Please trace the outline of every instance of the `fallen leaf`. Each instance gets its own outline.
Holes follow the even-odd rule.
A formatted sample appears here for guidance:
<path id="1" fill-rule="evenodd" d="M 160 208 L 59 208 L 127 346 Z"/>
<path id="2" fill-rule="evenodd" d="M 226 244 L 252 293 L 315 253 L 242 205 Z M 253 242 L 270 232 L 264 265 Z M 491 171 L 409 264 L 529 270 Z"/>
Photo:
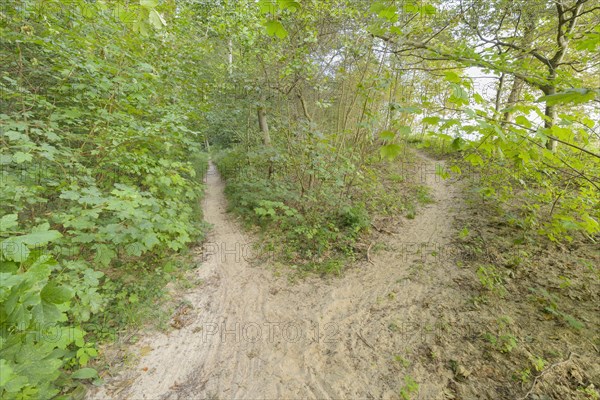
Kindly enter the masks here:
<path id="1" fill-rule="evenodd" d="M 149 346 L 145 346 L 140 349 L 140 356 L 144 357 L 145 356 L 149 354 L 153 349 L 153 348 Z"/>

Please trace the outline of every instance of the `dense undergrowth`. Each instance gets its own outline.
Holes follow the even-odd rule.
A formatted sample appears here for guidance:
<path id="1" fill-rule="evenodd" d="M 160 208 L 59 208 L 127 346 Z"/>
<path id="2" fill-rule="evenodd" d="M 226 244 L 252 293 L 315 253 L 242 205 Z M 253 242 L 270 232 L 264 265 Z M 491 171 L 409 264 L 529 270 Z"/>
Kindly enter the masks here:
<path id="1" fill-rule="evenodd" d="M 340 273 L 348 261 L 364 255 L 366 249 L 364 241 L 373 227 L 373 221 L 386 216 L 414 218 L 418 204 L 430 202 L 426 186 L 413 179 L 407 166 L 416 157 L 407 147 L 401 160 L 389 161 L 373 155 L 363 160 L 350 150 L 338 151 L 330 144 L 335 138 L 318 138 L 310 137 L 279 144 L 267 149 L 262 146 L 238 146 L 216 152 L 214 159 L 227 184 L 226 189 L 230 210 L 239 215 L 249 224 L 259 228 L 264 239 L 261 246 L 263 252 L 302 270 L 323 273 Z M 375 146 L 372 153 L 377 154 Z"/>
<path id="2" fill-rule="evenodd" d="M 313 184 L 304 179 L 305 187 L 293 178 L 292 172 L 283 167 L 294 161 L 290 155 L 281 156 L 276 162 L 272 162 L 258 149 L 243 153 L 236 149 L 222 151 L 216 157 L 217 166 L 227 181 L 226 193 L 228 197 L 231 210 L 240 215 L 248 222 L 266 229 L 264 233 L 270 237 L 263 250 L 275 254 L 309 269 L 314 268 L 339 272 L 340 266 L 339 258 L 354 255 L 353 246 L 360 234 L 370 228 L 370 220 L 365 204 L 358 199 L 359 193 L 346 194 L 344 184 L 344 171 L 339 169 L 327 169 L 326 160 L 319 160 L 321 165 L 314 165 Z"/>
<path id="3" fill-rule="evenodd" d="M 149 38 L 127 29 L 112 16 L 112 10 L 72 2 L 66 9 L 59 1 L 3 10 L 0 31 L 2 38 L 0 84 L 1 173 L 0 190 L 0 316 L 1 398 L 44 399 L 72 392 L 78 385 L 78 380 L 98 377 L 97 371 L 89 367 L 90 360 L 98 356 L 97 343 L 116 339 L 125 328 L 144 323 L 154 301 L 163 294 L 165 285 L 186 262 L 183 257 L 174 257 L 204 235 L 199 200 L 202 195 L 201 175 L 206 169 L 207 157 L 199 144 L 195 106 L 190 105 L 177 88 L 185 78 L 183 62 L 174 74 L 169 57 L 175 50 L 169 40 Z M 160 61 L 151 54 L 162 54 Z"/>

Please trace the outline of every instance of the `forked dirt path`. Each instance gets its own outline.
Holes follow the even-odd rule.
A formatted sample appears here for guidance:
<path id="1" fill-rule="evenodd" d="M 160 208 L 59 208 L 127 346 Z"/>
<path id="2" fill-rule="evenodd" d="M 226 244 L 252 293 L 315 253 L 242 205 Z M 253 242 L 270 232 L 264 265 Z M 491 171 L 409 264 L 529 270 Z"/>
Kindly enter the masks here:
<path id="1" fill-rule="evenodd" d="M 436 356 L 435 335 L 452 324 L 452 304 L 460 292 L 452 277 L 456 270 L 446 257 L 446 247 L 454 236 L 452 219 L 461 203 L 458 189 L 434 175 L 436 161 L 419 154 L 422 165 L 417 174 L 429 188 L 435 202 L 423 207 L 414 220 L 404 220 L 396 235 L 385 235 L 386 249 L 370 253 L 371 263 L 364 262 L 346 271 L 342 277 L 327 279 L 310 277 L 293 284 L 261 265 L 253 266 L 247 261 L 252 257 L 250 239 L 226 211 L 223 182 L 212 165 L 208 174 L 204 211 L 206 220 L 214 226 L 204 250 L 203 263 L 196 273 L 205 282 L 185 296 L 192 306 L 187 325 L 166 334 L 151 334 L 135 346 L 144 350 L 138 365 L 107 382 L 92 398 L 149 399 L 234 398 L 238 399 L 371 398 L 397 398 L 410 377 L 419 384 L 418 399 L 443 399 L 451 372 L 434 364 L 419 362 L 424 356 Z"/>

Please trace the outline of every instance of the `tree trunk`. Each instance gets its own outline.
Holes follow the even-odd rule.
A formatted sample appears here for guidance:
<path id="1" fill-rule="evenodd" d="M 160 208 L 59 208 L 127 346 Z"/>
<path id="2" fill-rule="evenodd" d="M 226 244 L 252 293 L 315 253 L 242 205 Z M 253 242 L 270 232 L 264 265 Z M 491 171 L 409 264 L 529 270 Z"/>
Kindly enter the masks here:
<path id="1" fill-rule="evenodd" d="M 510 108 L 516 105 L 520 97 L 520 95 L 524 86 L 524 81 L 518 77 L 514 77 L 513 84 L 507 102 L 507 107 L 505 108 Z M 512 122 L 512 110 L 507 110 L 504 114 L 503 119 L 503 123 Z"/>
<path id="2" fill-rule="evenodd" d="M 534 35 L 536 31 L 536 27 L 535 18 L 532 10 L 527 10 L 523 16 L 525 25 L 521 46 L 525 49 L 531 49 L 534 38 Z M 521 77 L 514 76 L 513 84 L 507 102 L 506 108 L 510 108 L 516 105 L 520 99 L 521 93 L 524 86 L 525 82 Z M 508 122 L 512 122 L 512 111 L 508 110 L 504 113 L 503 120 L 503 126 Z M 523 61 L 527 63 L 527 60 Z"/>
<path id="3" fill-rule="evenodd" d="M 312 119 L 308 111 L 306 103 L 301 91 L 299 90 L 298 89 L 297 97 L 299 98 L 301 105 L 303 113 L 306 119 L 310 122 L 312 122 Z"/>
<path id="4" fill-rule="evenodd" d="M 267 120 L 266 114 L 266 110 L 264 105 L 264 101 L 257 107 L 257 111 L 259 127 L 262 133 L 263 137 L 263 142 L 264 146 L 268 148 L 271 147 L 271 142 Z M 271 179 L 274 169 L 273 162 L 270 158 L 268 166 L 268 179 Z"/>
<path id="5" fill-rule="evenodd" d="M 271 142 L 267 120 L 265 107 L 261 105 L 257 107 L 257 111 L 259 127 L 263 135 L 263 144 L 266 146 L 271 146 Z"/>
<path id="6" fill-rule="evenodd" d="M 229 39 L 228 44 L 228 72 L 229 76 L 231 76 L 233 71 L 233 44 L 231 39 Z"/>
<path id="7" fill-rule="evenodd" d="M 502 73 L 499 80 L 495 102 L 495 108 L 496 114 L 498 114 L 500 110 L 502 95 L 505 79 L 505 75 L 506 74 Z"/>
<path id="8" fill-rule="evenodd" d="M 554 105 L 550 105 L 547 101 L 545 111 L 546 120 L 544 125 L 546 129 L 550 130 L 554 125 L 556 117 L 556 110 Z M 546 148 L 555 153 L 557 146 L 557 140 L 549 139 L 546 144 Z M 556 93 L 556 86 L 550 86 L 543 92 L 548 96 Z"/>
<path id="9" fill-rule="evenodd" d="M 571 35 L 577 23 L 578 19 L 581 15 L 581 10 L 585 1 L 581 0 L 577 0 L 574 6 L 570 8 L 565 8 L 561 1 L 554 2 L 558 13 L 558 26 L 557 43 L 559 48 L 552 58 L 548 62 L 548 85 L 543 89 L 546 96 L 556 94 L 556 87 L 557 69 L 561 64 L 568 50 Z M 555 105 L 550 105 L 546 101 L 545 115 L 546 117 L 545 126 L 548 130 L 552 128 L 556 119 L 556 112 Z M 547 149 L 556 152 L 558 142 L 551 138 L 546 144 Z M 570 18 L 566 17 L 566 13 L 570 13 Z M 562 29 L 566 26 L 566 30 Z"/>

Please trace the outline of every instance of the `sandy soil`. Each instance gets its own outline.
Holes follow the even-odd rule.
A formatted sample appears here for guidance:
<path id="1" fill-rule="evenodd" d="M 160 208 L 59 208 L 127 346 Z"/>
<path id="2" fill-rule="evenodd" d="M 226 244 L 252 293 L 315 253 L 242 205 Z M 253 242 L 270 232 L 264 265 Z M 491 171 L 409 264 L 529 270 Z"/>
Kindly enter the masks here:
<path id="1" fill-rule="evenodd" d="M 339 278 L 309 277 L 292 284 L 285 278 L 275 276 L 267 265 L 253 264 L 251 240 L 225 210 L 224 184 L 212 165 L 207 177 L 207 189 L 204 206 L 205 218 L 214 227 L 202 252 L 202 265 L 195 273 L 205 283 L 184 295 L 188 303 L 177 316 L 179 328 L 167 333 L 149 333 L 131 350 L 140 354 L 139 363 L 110 380 L 94 393 L 89 393 L 89 398 L 154 399 L 226 398 L 398 398 L 409 377 L 419 383 L 418 399 L 453 398 L 447 387 L 453 372 L 436 360 L 441 350 L 437 344 L 440 334 L 452 335 L 453 305 L 464 296 L 460 290 L 460 270 L 453 266 L 447 250 L 455 234 L 452 221 L 462 203 L 459 189 L 434 175 L 436 161 L 421 155 L 423 184 L 429 185 L 434 202 L 423 207 L 414 219 L 400 221 L 396 235 L 384 235 L 378 240 L 385 241 L 385 250 L 371 251 L 370 259 L 349 269 Z M 430 363 L 419 363 L 420 357 L 430 357 Z"/>

